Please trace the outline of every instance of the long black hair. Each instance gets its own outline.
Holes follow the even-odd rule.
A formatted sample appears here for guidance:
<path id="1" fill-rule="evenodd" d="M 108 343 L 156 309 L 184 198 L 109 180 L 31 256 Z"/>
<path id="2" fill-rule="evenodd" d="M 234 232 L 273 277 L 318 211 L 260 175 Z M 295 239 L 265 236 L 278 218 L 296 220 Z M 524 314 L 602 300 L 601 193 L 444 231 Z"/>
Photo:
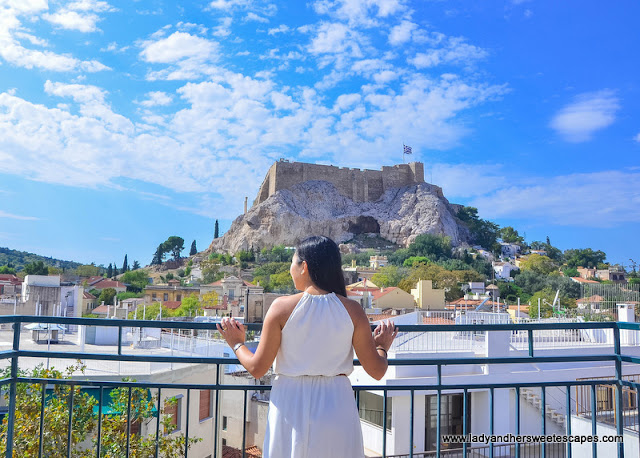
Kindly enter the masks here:
<path id="1" fill-rule="evenodd" d="M 346 289 L 342 269 L 341 255 L 338 247 L 336 243 L 328 237 L 320 236 L 311 236 L 301 241 L 296 247 L 296 253 L 299 264 L 306 260 L 311 280 L 317 287 L 328 292 L 332 292 L 346 297 Z"/>

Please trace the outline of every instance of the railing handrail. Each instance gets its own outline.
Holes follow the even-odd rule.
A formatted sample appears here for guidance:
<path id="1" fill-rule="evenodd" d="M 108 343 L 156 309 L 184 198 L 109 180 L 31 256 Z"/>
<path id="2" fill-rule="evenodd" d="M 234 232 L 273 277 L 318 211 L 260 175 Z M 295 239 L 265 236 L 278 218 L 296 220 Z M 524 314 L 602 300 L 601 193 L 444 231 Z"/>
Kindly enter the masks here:
<path id="1" fill-rule="evenodd" d="M 493 324 L 489 323 L 477 324 L 421 324 L 413 325 L 399 324 L 395 326 L 401 331 L 407 332 L 456 331 L 501 331 L 567 329 L 613 329 L 640 330 L 640 323 L 635 323 L 607 321 L 603 322 L 544 323 L 509 323 Z M 0 324 L 7 323 L 38 323 L 117 327 L 169 328 L 178 329 L 211 330 L 216 328 L 210 323 L 203 323 L 161 320 L 133 320 L 94 318 L 64 317 L 25 315 L 9 315 L 0 317 Z M 263 323 L 248 323 L 243 325 L 249 330 L 261 330 Z M 374 328 L 378 325 L 372 324 L 370 327 Z"/>
<path id="2" fill-rule="evenodd" d="M 10 395 L 9 416 L 10 434 L 9 439 L 13 437 L 16 391 L 17 383 L 41 384 L 43 400 L 47 386 L 58 385 L 81 387 L 100 387 L 102 397 L 102 389 L 113 387 L 137 388 L 158 389 L 158 410 L 161 390 L 166 388 L 187 390 L 187 420 L 185 446 L 185 456 L 188 446 L 189 393 L 193 390 L 215 390 L 216 396 L 222 391 L 244 391 L 245 417 L 248 391 L 269 391 L 272 385 L 240 384 L 220 384 L 220 365 L 234 365 L 240 362 L 234 357 L 184 356 L 173 355 L 167 356 L 127 353 L 122 332 L 123 328 L 163 328 L 210 331 L 216 328 L 210 323 L 62 317 L 17 315 L 0 317 L 0 324 L 13 324 L 13 349 L 0 352 L 0 360 L 12 359 L 10 377 L 0 380 L 0 385 L 9 385 Z M 439 407 L 442 394 L 462 392 L 466 413 L 467 393 L 477 390 L 489 390 L 491 425 L 489 432 L 493 433 L 493 420 L 494 390 L 546 387 L 564 387 L 567 391 L 568 407 L 571 400 L 568 389 L 581 386 L 588 387 L 594 400 L 597 386 L 604 385 L 616 386 L 619 394 L 624 387 L 640 390 L 640 382 L 624 379 L 622 372 L 622 362 L 640 364 L 640 357 L 625 355 L 621 352 L 621 331 L 640 331 L 640 323 L 605 322 L 557 323 L 529 323 L 418 325 L 398 325 L 400 332 L 425 332 L 478 331 L 499 332 L 528 331 L 529 352 L 515 357 L 475 357 L 453 358 L 449 357 L 413 358 L 396 357 L 392 351 L 389 366 L 436 366 L 437 370 L 419 384 L 415 384 L 415 379 L 398 380 L 398 384 L 353 385 L 357 394 L 362 391 L 384 392 L 382 431 L 386 431 L 386 396 L 407 392 L 413 395 L 419 393 L 437 393 Z M 613 333 L 610 352 L 603 354 L 579 355 L 578 361 L 610 361 L 615 363 L 616 377 L 612 379 L 535 381 L 490 383 L 481 381 L 492 379 L 482 378 L 476 383 L 446 383 L 447 380 L 458 381 L 456 377 L 443 377 L 442 366 L 453 365 L 479 365 L 498 364 L 576 362 L 576 356 L 540 356 L 536 353 L 534 332 L 550 330 L 572 330 L 576 329 L 610 329 L 609 336 Z M 99 380 L 89 376 L 77 375 L 70 379 L 54 379 L 29 377 L 17 369 L 19 358 L 47 358 L 143 362 L 200 363 L 217 365 L 215 383 L 199 384 L 147 381 Z M 20 337 L 23 323 L 44 323 L 83 326 L 94 326 L 119 328 L 118 334 L 117 353 L 96 353 L 34 350 L 21 348 Z M 622 416 L 616 417 L 616 431 L 621 435 L 625 427 Z M 262 323 L 244 325 L 250 331 L 262 330 Z M 616 411 L 622 412 L 621 396 L 616 397 Z M 386 434 L 383 434 L 382 450 L 386 451 Z M 436 457 L 441 451 L 441 444 L 438 439 Z M 544 425 L 546 410 L 542 409 L 541 417 Z M 243 452 L 245 444 L 246 426 L 243 430 Z M 596 416 L 592 417 L 592 428 L 596 427 Z M 12 444 L 7 449 L 7 456 L 11 456 Z M 618 453 L 620 457 L 622 444 L 618 444 Z M 156 436 L 159 430 L 159 422 L 156 422 Z M 71 401 L 70 414 L 71 419 L 73 411 Z M 464 451 L 471 447 L 464 444 Z M 437 436 L 441 437 L 439 425 Z M 543 389 L 542 403 L 545 405 Z M 567 416 L 572 415 L 568 409 Z M 517 395 L 516 403 L 520 402 Z"/>

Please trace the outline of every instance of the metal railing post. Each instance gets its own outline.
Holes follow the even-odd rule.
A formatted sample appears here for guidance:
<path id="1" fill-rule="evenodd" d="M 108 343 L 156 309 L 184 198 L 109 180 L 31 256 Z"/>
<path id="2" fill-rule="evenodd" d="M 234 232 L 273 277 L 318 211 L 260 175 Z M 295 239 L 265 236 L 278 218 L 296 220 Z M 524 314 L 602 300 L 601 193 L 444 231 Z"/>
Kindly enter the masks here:
<path id="1" fill-rule="evenodd" d="M 9 397 L 9 411 L 7 427 L 7 435 L 6 458 L 13 458 L 13 442 L 15 423 L 15 416 L 17 389 L 18 367 L 19 349 L 20 339 L 21 321 L 18 320 L 13 323 L 13 353 L 11 363 L 11 377 Z"/>
<path id="2" fill-rule="evenodd" d="M 614 335 L 614 349 L 616 357 L 615 365 L 616 381 L 616 398 L 615 396 L 616 406 L 615 408 L 616 414 L 615 420 L 616 424 L 616 434 L 622 436 L 624 433 L 623 429 L 624 425 L 624 416 L 622 398 L 622 370 L 621 351 L 620 330 L 616 323 L 616 327 L 613 329 Z M 618 458 L 624 458 L 624 444 L 620 441 L 617 445 Z"/>

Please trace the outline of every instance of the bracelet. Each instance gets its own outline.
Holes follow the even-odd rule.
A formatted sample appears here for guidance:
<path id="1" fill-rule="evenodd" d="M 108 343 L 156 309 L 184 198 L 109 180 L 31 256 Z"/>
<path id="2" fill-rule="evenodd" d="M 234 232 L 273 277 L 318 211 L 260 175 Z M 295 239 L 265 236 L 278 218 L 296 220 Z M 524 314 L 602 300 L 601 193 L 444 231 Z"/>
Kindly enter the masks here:
<path id="1" fill-rule="evenodd" d="M 385 357 L 388 358 L 388 354 L 386 349 L 383 348 L 385 347 L 379 346 L 375 348 L 377 349 L 375 350 L 381 350 L 385 353 Z"/>
<path id="2" fill-rule="evenodd" d="M 245 346 L 245 343 L 243 342 L 242 342 L 235 344 L 233 348 L 234 354 L 235 354 L 240 347 Z"/>

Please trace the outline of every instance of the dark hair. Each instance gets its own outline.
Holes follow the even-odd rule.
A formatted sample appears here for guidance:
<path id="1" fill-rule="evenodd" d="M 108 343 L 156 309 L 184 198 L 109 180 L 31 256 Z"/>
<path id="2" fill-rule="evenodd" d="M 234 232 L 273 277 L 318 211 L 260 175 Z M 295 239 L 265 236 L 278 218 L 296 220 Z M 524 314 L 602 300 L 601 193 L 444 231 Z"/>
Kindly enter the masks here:
<path id="1" fill-rule="evenodd" d="M 311 280 L 317 287 L 328 292 L 332 292 L 346 297 L 346 289 L 342 269 L 341 255 L 338 247 L 336 243 L 328 237 L 320 236 L 311 236 L 301 241 L 296 247 L 296 254 L 298 258 L 298 264 L 306 260 Z"/>

